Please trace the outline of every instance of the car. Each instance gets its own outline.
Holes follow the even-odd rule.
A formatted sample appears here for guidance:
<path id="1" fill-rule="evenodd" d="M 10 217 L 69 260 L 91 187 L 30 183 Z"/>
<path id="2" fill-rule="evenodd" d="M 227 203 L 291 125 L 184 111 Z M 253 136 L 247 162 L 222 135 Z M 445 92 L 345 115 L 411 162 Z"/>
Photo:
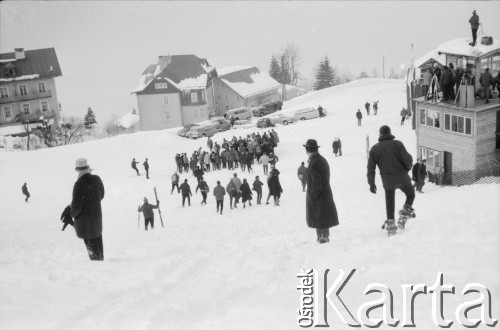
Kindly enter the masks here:
<path id="1" fill-rule="evenodd" d="M 270 118 L 265 117 L 260 119 L 259 119 L 256 124 L 257 127 L 260 128 L 274 127 L 275 126 Z"/>
<path id="2" fill-rule="evenodd" d="M 182 129 L 177 132 L 177 135 L 182 137 L 186 137 L 186 134 L 191 128 L 194 124 L 189 124 L 185 125 Z"/>
<path id="3" fill-rule="evenodd" d="M 253 116 L 264 116 L 273 113 L 282 109 L 282 102 L 280 101 L 270 101 L 263 104 L 252 109 L 252 112 Z"/>
<path id="4" fill-rule="evenodd" d="M 227 113 L 227 118 L 231 118 L 232 117 L 236 120 L 240 120 L 249 119 L 252 117 L 252 113 L 250 108 L 246 107 L 238 107 L 240 108 L 236 108 L 228 110 L 227 109 L 226 115 Z"/>
<path id="5" fill-rule="evenodd" d="M 197 123 L 199 124 L 195 124 L 191 127 L 190 131 L 186 133 L 186 136 L 190 138 L 195 139 L 202 137 L 210 137 L 216 134 L 219 130 L 216 125 L 215 125 L 211 123 L 202 123 L 204 124 Z"/>
<path id="6" fill-rule="evenodd" d="M 283 114 L 284 113 L 272 113 L 274 114 L 267 115 L 266 118 L 269 118 L 272 122 L 274 124 L 278 124 L 287 125 L 294 122 L 294 118 Z"/>
<path id="7" fill-rule="evenodd" d="M 252 124 L 250 120 L 236 120 L 234 123 L 233 128 L 242 128 L 247 129 L 253 127 L 255 127 L 255 124 Z"/>
<path id="8" fill-rule="evenodd" d="M 230 122 L 225 119 L 221 117 L 216 117 L 218 118 L 214 118 L 210 119 L 210 123 L 211 123 L 216 126 L 216 128 L 220 131 L 225 131 L 230 129 L 231 127 Z"/>
<path id="9" fill-rule="evenodd" d="M 317 108 L 313 107 L 309 107 L 297 110 L 296 110 L 293 117 L 295 121 L 302 120 L 317 118 L 319 117 L 319 112 Z M 324 116 L 328 114 L 327 113 L 326 109 L 323 109 Z"/>

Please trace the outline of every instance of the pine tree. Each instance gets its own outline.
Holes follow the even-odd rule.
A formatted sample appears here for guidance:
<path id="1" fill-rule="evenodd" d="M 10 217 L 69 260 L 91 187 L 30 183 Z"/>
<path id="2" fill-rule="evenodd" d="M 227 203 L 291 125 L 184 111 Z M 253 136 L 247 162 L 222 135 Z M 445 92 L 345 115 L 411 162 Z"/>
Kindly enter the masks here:
<path id="1" fill-rule="evenodd" d="M 282 79 L 282 73 L 280 64 L 274 54 L 273 53 L 271 60 L 269 70 L 269 74 L 272 78 L 281 83 Z"/>
<path id="2" fill-rule="evenodd" d="M 84 125 L 86 129 L 92 129 L 92 125 L 97 123 L 96 118 L 95 120 L 95 115 L 90 107 L 89 106 L 87 113 L 84 118 Z"/>
<path id="3" fill-rule="evenodd" d="M 358 79 L 369 78 L 369 75 L 364 71 L 363 70 L 360 74 Z"/>
<path id="4" fill-rule="evenodd" d="M 329 61 L 328 56 L 325 56 L 324 60 L 320 61 L 320 62 L 316 71 L 316 81 L 314 85 L 314 90 L 319 90 L 330 87 L 336 84 L 336 74 L 335 69 L 331 66 Z"/>

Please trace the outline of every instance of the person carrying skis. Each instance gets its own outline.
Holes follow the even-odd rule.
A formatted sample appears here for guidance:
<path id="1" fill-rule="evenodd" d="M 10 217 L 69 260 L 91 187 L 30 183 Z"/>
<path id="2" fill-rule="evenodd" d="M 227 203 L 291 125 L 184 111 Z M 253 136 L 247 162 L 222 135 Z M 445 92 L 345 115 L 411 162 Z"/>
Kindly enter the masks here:
<path id="1" fill-rule="evenodd" d="M 24 183 L 22 187 L 22 193 L 26 196 L 25 201 L 26 202 L 28 202 L 29 197 L 30 199 L 30 194 L 27 187 L 27 183 Z"/>
<path id="2" fill-rule="evenodd" d="M 182 207 L 184 207 L 186 198 L 188 201 L 188 206 L 190 206 L 190 196 L 192 196 L 191 190 L 187 179 L 185 179 L 183 183 L 180 185 L 180 190 L 182 194 Z"/>
<path id="3" fill-rule="evenodd" d="M 398 228 L 404 229 L 407 219 L 415 216 L 412 206 L 415 196 L 415 192 L 408 173 L 412 168 L 412 157 L 406 150 L 403 143 L 395 139 L 392 134 L 389 126 L 384 125 L 379 130 L 379 142 L 370 149 L 367 170 L 367 177 L 371 192 L 376 195 L 377 189 L 375 182 L 376 166 L 378 166 L 382 180 L 385 192 L 386 210 L 387 219 L 382 227 L 388 230 L 389 235 L 394 234 Z M 394 217 L 395 205 L 395 189 L 401 189 L 406 196 L 406 200 L 400 213 L 400 217 L 396 226 Z"/>
<path id="4" fill-rule="evenodd" d="M 159 200 L 157 200 L 157 204 L 153 205 L 148 203 L 148 199 L 144 196 L 144 201 L 142 205 L 138 207 L 138 212 L 142 212 L 144 217 L 145 225 L 145 229 L 147 232 L 148 228 L 148 223 L 151 227 L 151 229 L 154 229 L 154 214 L 153 209 L 158 209 L 159 205 Z"/>
<path id="5" fill-rule="evenodd" d="M 298 177 L 302 184 L 303 192 L 305 192 L 305 188 L 307 183 L 307 169 L 304 164 L 304 162 L 302 162 L 300 167 L 298 169 L 297 173 Z"/>
<path id="6" fill-rule="evenodd" d="M 149 179 L 149 169 L 148 158 L 146 158 L 143 164 L 144 167 L 146 172 L 146 178 Z"/>
<path id="7" fill-rule="evenodd" d="M 136 172 L 139 177 L 139 174 L 140 176 L 139 171 L 136 165 L 140 162 L 137 162 L 134 157 L 131 163 L 131 166 Z"/>
<path id="8" fill-rule="evenodd" d="M 220 208 L 220 214 L 222 214 L 223 208 L 224 196 L 226 193 L 225 189 L 221 186 L 220 181 L 217 181 L 217 185 L 214 189 L 213 194 L 215 196 L 217 205 L 217 213 L 219 213 L 219 206 Z"/>
<path id="9" fill-rule="evenodd" d="M 315 228 L 317 235 L 317 242 L 322 243 L 329 242 L 330 228 L 338 225 L 339 223 L 337 211 L 330 184 L 330 168 L 326 159 L 318 153 L 319 147 L 316 140 L 309 138 L 304 146 L 309 159 L 309 166 L 307 172 L 306 214 L 306 221 L 309 228 Z"/>
<path id="10" fill-rule="evenodd" d="M 206 204 L 207 195 L 209 191 L 209 188 L 207 184 L 204 180 L 202 176 L 197 186 L 195 193 L 199 192 L 198 191 L 198 189 L 200 189 L 203 199 L 201 203 L 201 205 Z"/>
<path id="11" fill-rule="evenodd" d="M 244 177 L 243 182 L 240 188 L 241 190 L 241 194 L 243 206 L 244 209 L 246 206 L 246 201 L 250 202 L 249 203 L 249 206 L 252 206 L 251 202 L 252 198 L 252 193 L 246 178 L 245 179 Z"/>
<path id="12" fill-rule="evenodd" d="M 68 204 L 64 210 L 61 215 L 61 217 L 60 219 L 64 224 L 62 228 L 62 230 L 63 232 L 68 225 L 74 226 L 74 222 L 71 216 L 71 208 Z"/>
<path id="13" fill-rule="evenodd" d="M 358 121 L 358 126 L 361 126 L 362 114 L 359 108 L 356 113 L 357 123 Z"/>
<path id="14" fill-rule="evenodd" d="M 259 176 L 256 176 L 255 179 L 254 183 L 253 181 L 253 186 L 252 190 L 256 191 L 257 195 L 257 204 L 261 204 L 262 192 L 262 188 L 263 184 L 260 180 Z"/>
<path id="15" fill-rule="evenodd" d="M 370 116 L 370 104 L 367 100 L 365 104 L 365 108 L 368 116 L 369 114 Z"/>
<path id="16" fill-rule="evenodd" d="M 172 176 L 171 179 L 172 183 L 171 194 L 173 193 L 175 187 L 176 188 L 177 188 L 178 193 L 180 193 L 179 182 L 179 176 L 176 171 Z"/>

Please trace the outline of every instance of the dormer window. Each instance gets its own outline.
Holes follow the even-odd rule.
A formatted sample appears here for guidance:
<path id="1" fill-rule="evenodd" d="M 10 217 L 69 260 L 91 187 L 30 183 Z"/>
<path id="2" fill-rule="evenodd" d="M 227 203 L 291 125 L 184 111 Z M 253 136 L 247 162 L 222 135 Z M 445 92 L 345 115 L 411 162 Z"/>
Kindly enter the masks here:
<path id="1" fill-rule="evenodd" d="M 168 84 L 166 83 L 155 83 L 155 89 L 166 89 L 168 88 Z"/>
<path id="2" fill-rule="evenodd" d="M 5 76 L 15 76 L 16 74 L 15 66 L 11 63 L 8 63 L 5 67 Z"/>

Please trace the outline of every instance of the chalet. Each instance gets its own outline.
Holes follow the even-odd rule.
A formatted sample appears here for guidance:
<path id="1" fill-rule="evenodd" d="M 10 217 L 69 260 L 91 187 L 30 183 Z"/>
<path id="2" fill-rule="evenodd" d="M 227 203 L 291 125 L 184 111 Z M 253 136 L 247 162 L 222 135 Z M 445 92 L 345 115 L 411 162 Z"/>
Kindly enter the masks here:
<path id="1" fill-rule="evenodd" d="M 215 69 L 211 67 L 206 59 L 199 58 L 194 55 L 171 55 L 167 56 L 159 56 L 158 62 L 147 67 L 141 77 L 139 86 L 130 93 L 136 94 L 140 119 L 141 130 L 157 130 L 181 126 L 206 120 L 214 110 L 213 93 L 211 82 L 212 78 L 217 75 Z"/>
<path id="2" fill-rule="evenodd" d="M 477 45 L 473 48 L 468 44 L 470 40 L 465 38 L 450 41 L 438 47 L 438 53 L 445 56 L 444 63 L 453 63 L 455 67 L 461 66 L 474 78 L 471 86 L 462 85 L 457 100 L 442 102 L 427 99 L 423 96 L 418 96 L 411 99 L 414 107 L 417 150 L 418 157 L 427 160 L 427 168 L 430 173 L 430 178 L 435 179 L 441 184 L 461 185 L 473 183 L 484 177 L 500 176 L 500 104 L 497 91 L 488 104 L 475 97 L 480 86 L 478 82 L 480 74 L 487 67 L 493 75 L 497 75 L 500 69 L 500 45 L 497 40 L 491 45 Z"/>
<path id="3" fill-rule="evenodd" d="M 59 104 L 56 91 L 55 78 L 62 75 L 58 60 L 54 48 L 39 49 L 26 51 L 22 48 L 16 48 L 14 52 L 0 54 L 0 135 L 26 135 L 25 125 L 34 128 L 44 121 L 53 129 L 59 126 L 60 116 Z"/>
<path id="4" fill-rule="evenodd" d="M 257 67 L 239 66 L 235 67 L 226 67 L 217 70 L 218 76 L 213 78 L 214 91 L 216 110 L 216 115 L 223 115 L 227 110 L 239 107 L 255 107 L 268 101 L 280 100 L 279 90 L 282 85 L 267 74 L 261 72 Z"/>

